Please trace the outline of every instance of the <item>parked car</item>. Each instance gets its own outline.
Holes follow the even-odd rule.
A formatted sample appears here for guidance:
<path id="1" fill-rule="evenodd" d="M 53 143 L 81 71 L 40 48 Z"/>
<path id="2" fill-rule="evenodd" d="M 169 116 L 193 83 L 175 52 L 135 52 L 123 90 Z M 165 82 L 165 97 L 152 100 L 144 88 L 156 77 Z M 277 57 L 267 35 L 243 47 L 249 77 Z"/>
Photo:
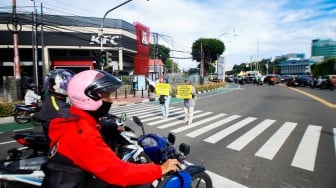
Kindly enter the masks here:
<path id="1" fill-rule="evenodd" d="M 299 75 L 296 80 L 296 81 L 298 84 L 298 86 L 303 86 L 303 87 L 307 86 L 311 86 L 313 82 L 313 80 L 312 76 L 308 75 Z"/>

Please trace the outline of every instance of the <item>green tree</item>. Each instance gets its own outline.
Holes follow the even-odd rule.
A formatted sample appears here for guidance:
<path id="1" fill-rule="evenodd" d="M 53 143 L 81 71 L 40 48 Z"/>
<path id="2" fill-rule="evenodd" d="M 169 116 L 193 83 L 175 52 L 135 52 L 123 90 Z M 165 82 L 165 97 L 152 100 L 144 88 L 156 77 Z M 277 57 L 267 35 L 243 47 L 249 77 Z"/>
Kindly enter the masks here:
<path id="1" fill-rule="evenodd" d="M 201 62 L 202 58 L 204 59 L 204 75 L 207 75 L 207 73 L 211 73 L 211 71 L 214 71 L 213 66 L 209 66 L 212 64 L 216 61 L 217 61 L 218 57 L 225 51 L 225 46 L 223 42 L 217 39 L 209 38 L 200 38 L 193 43 L 192 48 L 192 59 L 198 61 L 196 62 Z M 201 50 L 202 52 L 203 50 L 203 57 L 201 56 Z M 202 47 L 202 51 L 201 49 L 201 45 Z"/>
<path id="2" fill-rule="evenodd" d="M 314 63 L 311 67 L 312 74 L 317 76 L 318 75 L 324 76 L 330 74 L 336 74 L 336 58 L 332 58 L 330 59 L 326 59 L 328 60 L 321 62 L 323 63 Z"/>
<path id="3" fill-rule="evenodd" d="M 165 45 L 157 44 L 150 44 L 151 59 L 152 57 L 153 59 L 157 57 L 157 58 L 162 60 L 165 65 L 167 60 L 169 57 L 170 59 L 170 49 L 164 46 Z M 155 55 L 156 57 L 153 56 Z"/>

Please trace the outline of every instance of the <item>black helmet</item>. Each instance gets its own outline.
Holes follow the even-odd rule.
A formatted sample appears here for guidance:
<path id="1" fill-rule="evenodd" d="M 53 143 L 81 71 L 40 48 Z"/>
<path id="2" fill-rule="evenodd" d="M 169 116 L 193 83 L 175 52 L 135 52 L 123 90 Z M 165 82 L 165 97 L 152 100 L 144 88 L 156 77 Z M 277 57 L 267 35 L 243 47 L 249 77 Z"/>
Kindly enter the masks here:
<path id="1" fill-rule="evenodd" d="M 75 74 L 75 73 L 70 70 L 66 69 L 55 69 L 48 73 L 45 80 L 45 85 L 47 89 L 49 92 L 62 95 L 67 96 L 67 89 L 69 81 L 70 81 Z"/>
<path id="2" fill-rule="evenodd" d="M 29 83 L 28 85 L 28 89 L 35 90 L 36 88 L 36 84 L 34 83 Z"/>

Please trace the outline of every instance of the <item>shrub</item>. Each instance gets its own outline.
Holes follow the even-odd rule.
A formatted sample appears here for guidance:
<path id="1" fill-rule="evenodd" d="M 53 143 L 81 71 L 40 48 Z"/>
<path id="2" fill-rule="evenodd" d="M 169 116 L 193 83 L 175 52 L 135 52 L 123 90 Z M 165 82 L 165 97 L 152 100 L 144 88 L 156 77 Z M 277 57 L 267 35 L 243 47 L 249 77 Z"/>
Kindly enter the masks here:
<path id="1" fill-rule="evenodd" d="M 12 116 L 14 112 L 13 109 L 13 104 L 11 103 L 0 103 L 0 117 L 5 117 Z"/>

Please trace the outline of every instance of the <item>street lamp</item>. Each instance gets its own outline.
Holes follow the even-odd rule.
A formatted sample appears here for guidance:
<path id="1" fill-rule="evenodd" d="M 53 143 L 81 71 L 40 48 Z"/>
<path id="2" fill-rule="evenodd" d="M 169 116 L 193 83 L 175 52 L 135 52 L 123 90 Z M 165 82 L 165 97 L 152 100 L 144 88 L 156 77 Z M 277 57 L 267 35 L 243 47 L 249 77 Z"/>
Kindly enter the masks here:
<path id="1" fill-rule="evenodd" d="M 238 33 L 237 35 L 234 28 L 233 33 L 233 34 L 228 32 L 220 34 L 217 38 L 219 40 L 221 39 L 219 38 L 225 35 L 232 34 L 233 38 L 234 37 L 238 36 Z M 222 69 L 223 73 L 223 81 L 225 81 L 225 70 L 226 58 L 224 55 L 223 60 L 223 71 Z M 218 67 L 219 69 L 218 64 L 219 64 L 218 62 L 219 58 L 217 56 L 217 76 L 219 76 L 218 73 Z"/>
<path id="2" fill-rule="evenodd" d="M 104 39 L 103 32 L 103 28 L 105 17 L 112 11 L 132 1 L 133 0 L 128 0 L 111 9 L 106 12 L 103 17 L 101 22 L 100 33 L 100 49 L 102 55 L 103 52 L 103 37 Z M 101 59 L 100 62 L 101 70 L 103 70 L 104 65 L 102 61 L 101 63 Z"/>

